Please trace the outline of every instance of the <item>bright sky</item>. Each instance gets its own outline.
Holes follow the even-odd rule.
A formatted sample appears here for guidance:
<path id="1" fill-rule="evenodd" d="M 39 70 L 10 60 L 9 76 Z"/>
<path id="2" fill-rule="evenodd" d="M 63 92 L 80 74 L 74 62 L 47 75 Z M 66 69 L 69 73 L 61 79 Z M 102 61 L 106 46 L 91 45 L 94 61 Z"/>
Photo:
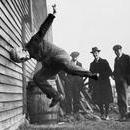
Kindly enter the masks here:
<path id="1" fill-rule="evenodd" d="M 57 11 L 56 18 L 53 24 L 53 40 L 55 44 L 64 49 L 69 53 L 73 51 L 78 51 L 80 52 L 79 61 L 82 62 L 83 66 L 87 69 L 89 68 L 89 64 L 93 61 L 93 57 L 91 53 L 90 52 L 92 47 L 97 46 L 100 50 L 101 48 L 100 56 L 108 60 L 113 70 L 113 66 L 115 55 L 112 49 L 113 45 L 117 43 L 122 45 L 123 47 L 123 51 L 128 54 L 130 55 L 130 0 L 47 0 L 48 6 L 49 7 L 51 7 L 51 4 L 56 3 L 57 7 Z"/>

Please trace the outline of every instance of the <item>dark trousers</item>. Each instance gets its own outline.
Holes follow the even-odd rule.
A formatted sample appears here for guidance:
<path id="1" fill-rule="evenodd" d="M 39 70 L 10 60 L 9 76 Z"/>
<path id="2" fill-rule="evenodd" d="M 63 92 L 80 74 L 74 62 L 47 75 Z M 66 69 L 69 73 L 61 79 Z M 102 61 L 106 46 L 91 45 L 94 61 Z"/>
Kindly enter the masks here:
<path id="1" fill-rule="evenodd" d="M 75 113 L 79 111 L 80 107 L 80 86 L 74 85 L 72 83 L 72 102 L 73 106 L 72 104 L 73 108 L 73 112 Z M 75 82 L 76 82 L 76 81 L 75 80 Z"/>
<path id="2" fill-rule="evenodd" d="M 57 90 L 54 88 L 52 86 L 48 80 L 49 79 L 53 76 L 53 79 L 55 77 L 56 78 L 57 71 L 52 69 L 50 66 L 50 68 L 46 68 L 42 67 L 34 76 L 33 79 L 34 81 L 37 85 L 42 91 L 42 92 L 46 94 L 48 98 L 51 98 L 49 99 L 56 97 L 58 94 Z"/>
<path id="3" fill-rule="evenodd" d="M 119 110 L 121 117 L 125 116 L 125 115 L 127 112 L 127 107 L 128 103 L 127 98 L 127 90 L 128 86 L 126 80 L 125 80 L 122 78 L 118 79 L 115 80 L 116 84 L 117 97 Z"/>
<path id="4" fill-rule="evenodd" d="M 66 109 L 66 114 L 71 114 L 73 110 L 72 109 L 72 96 L 70 88 L 67 88 L 66 91 L 65 103 L 66 107 L 65 105 Z M 70 87 L 69 85 L 68 87 Z"/>

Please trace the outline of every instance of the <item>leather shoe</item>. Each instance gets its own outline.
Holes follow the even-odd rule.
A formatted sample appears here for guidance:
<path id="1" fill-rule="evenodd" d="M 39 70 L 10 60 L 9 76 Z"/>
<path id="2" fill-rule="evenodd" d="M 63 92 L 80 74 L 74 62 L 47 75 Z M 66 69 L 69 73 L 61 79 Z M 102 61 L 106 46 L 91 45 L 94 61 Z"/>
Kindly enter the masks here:
<path id="1" fill-rule="evenodd" d="M 105 120 L 110 120 L 110 118 L 111 117 L 107 116 L 106 115 Z"/>
<path id="2" fill-rule="evenodd" d="M 63 97 L 60 93 L 59 95 L 53 98 L 50 105 L 49 106 L 50 108 L 55 106 L 56 104 L 62 100 L 63 100 Z"/>
<path id="3" fill-rule="evenodd" d="M 117 120 L 118 121 L 123 122 L 127 121 L 127 118 L 126 117 L 122 117 Z"/>

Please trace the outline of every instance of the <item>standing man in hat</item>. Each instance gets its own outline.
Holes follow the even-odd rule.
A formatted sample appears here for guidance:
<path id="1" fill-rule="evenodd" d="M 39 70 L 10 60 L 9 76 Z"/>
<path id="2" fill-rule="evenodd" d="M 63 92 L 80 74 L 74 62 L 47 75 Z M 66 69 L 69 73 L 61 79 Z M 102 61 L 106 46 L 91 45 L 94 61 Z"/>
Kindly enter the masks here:
<path id="1" fill-rule="evenodd" d="M 109 111 L 109 104 L 113 102 L 112 90 L 109 77 L 112 75 L 112 71 L 107 60 L 105 59 L 100 58 L 99 55 L 100 50 L 96 47 L 93 47 L 91 53 L 93 54 L 94 60 L 95 61 L 91 62 L 90 67 L 90 71 L 94 73 L 96 73 L 100 76 L 99 77 L 98 81 L 91 81 L 93 80 L 89 79 L 89 90 L 90 91 L 92 96 L 92 100 L 93 100 L 95 104 L 97 104 L 100 110 L 101 118 L 106 120 L 109 119 L 109 115 L 108 117 Z"/>
<path id="2" fill-rule="evenodd" d="M 127 55 L 122 52 L 122 46 L 117 44 L 118 45 L 113 46 L 113 49 L 116 55 L 114 66 L 114 71 L 113 73 L 115 81 L 117 94 L 118 99 L 118 103 L 120 116 L 119 120 L 121 121 L 125 121 L 126 119 L 127 111 L 128 107 L 127 94 L 128 85 L 130 85 L 130 56 Z"/>
<path id="3" fill-rule="evenodd" d="M 72 100 L 71 98 L 72 103 L 71 107 L 72 105 L 72 111 L 74 114 L 78 113 L 81 107 L 80 106 L 80 92 L 84 84 L 83 77 L 77 76 L 68 75 L 69 82 L 70 84 L 71 94 Z M 76 65 L 82 67 L 82 62 L 81 64 L 78 60 L 79 54 L 79 52 L 75 51 L 71 53 L 70 56 L 72 57 L 71 61 Z"/>
<path id="4" fill-rule="evenodd" d="M 40 27 L 37 33 L 33 36 L 32 37 L 28 43 L 26 43 L 25 49 L 19 49 L 18 52 L 14 49 L 11 50 L 10 55 L 13 60 L 20 63 L 30 59 L 33 58 L 39 62 L 43 63 L 42 64 L 42 68 L 34 75 L 33 79 L 36 84 L 42 91 L 42 92 L 46 94 L 49 99 L 52 99 L 50 106 L 51 107 L 55 106 L 60 100 L 61 102 L 62 97 L 60 93 L 54 89 L 48 81 L 48 79 L 58 74 L 58 72 L 63 71 L 72 75 L 78 75 L 82 77 L 88 77 L 97 80 L 98 78 L 96 74 L 92 74 L 91 72 L 86 70 L 81 67 L 78 66 L 71 62 L 71 60 L 69 54 L 63 49 L 58 47 L 54 44 L 50 42 L 45 40 L 44 37 L 49 28 L 52 24 L 53 21 L 55 17 L 56 9 L 55 11 L 55 6 L 53 6 L 53 14 L 50 13 Z"/>

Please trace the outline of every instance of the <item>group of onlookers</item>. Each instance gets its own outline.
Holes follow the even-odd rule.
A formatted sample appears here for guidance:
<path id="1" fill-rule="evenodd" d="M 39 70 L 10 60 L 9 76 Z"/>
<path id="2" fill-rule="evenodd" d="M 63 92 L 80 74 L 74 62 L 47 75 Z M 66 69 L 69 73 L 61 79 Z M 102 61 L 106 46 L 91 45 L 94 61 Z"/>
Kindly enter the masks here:
<path id="1" fill-rule="evenodd" d="M 116 45 L 112 47 L 114 52 L 115 52 L 116 56 L 114 64 L 114 71 L 112 71 L 110 66 L 107 60 L 100 57 L 99 55 L 101 50 L 98 49 L 98 47 L 93 47 L 91 52 L 94 58 L 93 62 L 90 63 L 90 70 L 92 73 L 96 73 L 99 77 L 98 76 L 98 80 L 89 79 L 88 82 L 88 91 L 91 95 L 92 100 L 98 107 L 100 111 L 101 120 L 102 119 L 109 120 L 109 109 L 110 103 L 113 103 L 113 96 L 112 89 L 110 81 L 110 76 L 115 82 L 115 86 L 117 94 L 117 101 L 119 112 L 120 115 L 118 120 L 121 121 L 126 121 L 129 117 L 128 108 L 127 93 L 128 85 L 130 85 L 130 56 L 123 53 L 122 50 L 122 46 L 120 45 Z M 76 113 L 81 109 L 80 100 L 80 92 L 84 86 L 84 81 L 82 77 L 69 75 L 67 73 L 61 72 L 59 75 L 63 82 L 64 87 L 65 91 L 66 110 L 65 110 L 67 114 Z M 79 55 L 79 52 L 73 52 L 69 55 L 72 57 L 72 62 L 73 62 L 77 65 L 82 66 L 82 65 L 77 59 Z"/>

